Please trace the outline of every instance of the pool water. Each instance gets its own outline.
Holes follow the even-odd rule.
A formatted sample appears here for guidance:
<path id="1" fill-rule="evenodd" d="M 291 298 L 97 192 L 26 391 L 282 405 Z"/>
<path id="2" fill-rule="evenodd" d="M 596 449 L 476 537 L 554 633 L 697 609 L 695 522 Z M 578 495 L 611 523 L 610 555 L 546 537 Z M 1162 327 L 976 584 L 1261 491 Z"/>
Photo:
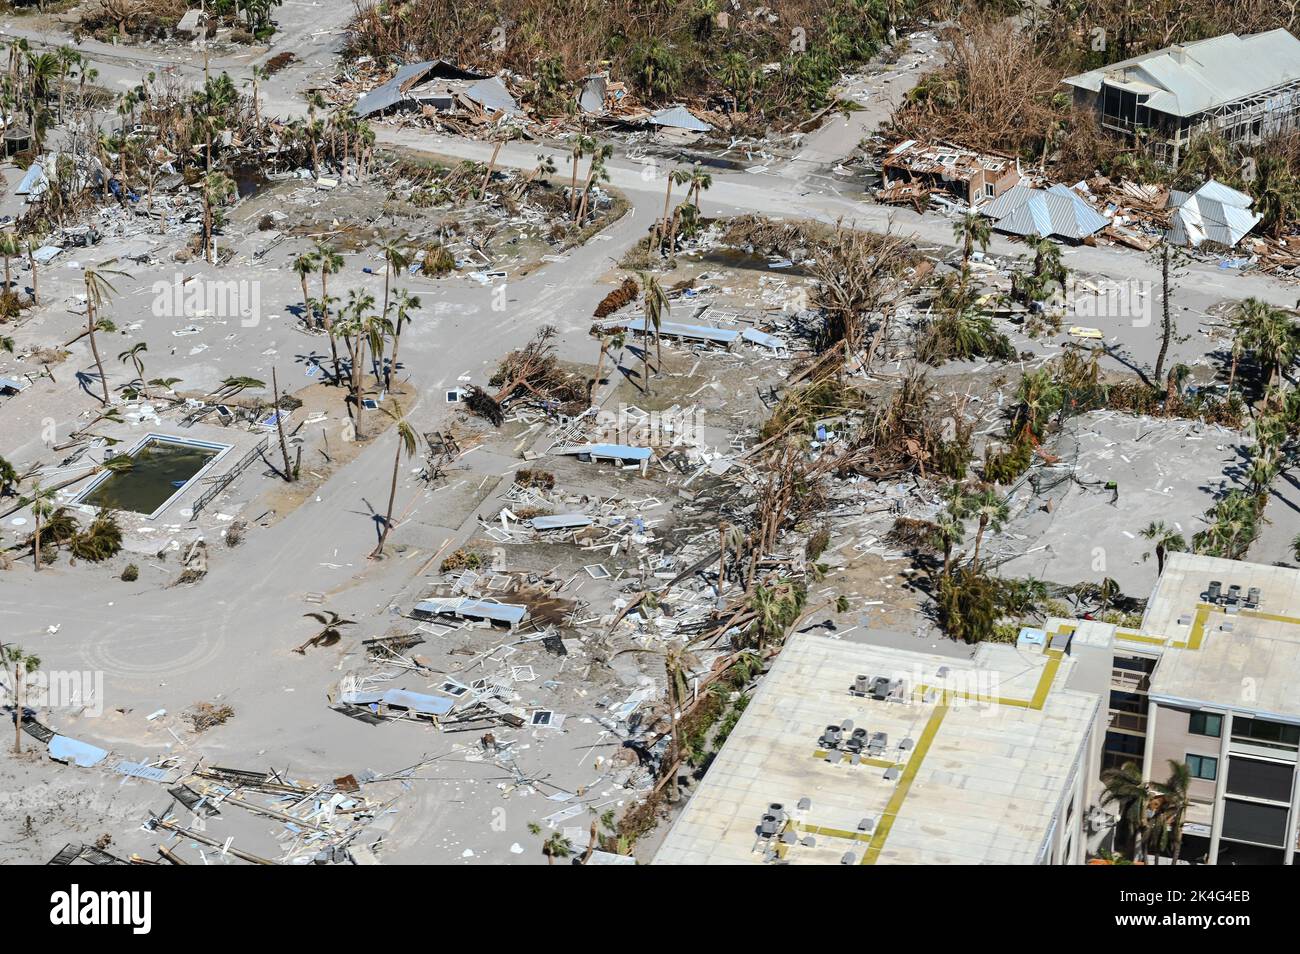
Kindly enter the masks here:
<path id="1" fill-rule="evenodd" d="M 111 474 L 96 485 L 78 502 L 83 504 L 150 515 L 159 509 L 191 479 L 220 453 L 219 449 L 152 438 L 132 454 L 133 467 L 128 471 Z"/>

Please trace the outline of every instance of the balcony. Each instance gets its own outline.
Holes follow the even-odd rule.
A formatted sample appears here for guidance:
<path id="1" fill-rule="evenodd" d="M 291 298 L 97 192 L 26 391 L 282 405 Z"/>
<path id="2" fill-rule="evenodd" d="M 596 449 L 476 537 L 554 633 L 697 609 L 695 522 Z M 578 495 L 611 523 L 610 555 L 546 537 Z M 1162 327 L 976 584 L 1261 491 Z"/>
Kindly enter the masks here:
<path id="1" fill-rule="evenodd" d="M 1150 684 L 1150 673 L 1116 667 L 1112 669 L 1112 674 L 1110 686 L 1112 689 L 1129 692 L 1147 692 Z"/>
<path id="2" fill-rule="evenodd" d="M 1134 713 L 1111 709 L 1109 713 L 1109 728 L 1139 734 L 1145 734 L 1147 726 L 1147 715 L 1143 713 Z"/>

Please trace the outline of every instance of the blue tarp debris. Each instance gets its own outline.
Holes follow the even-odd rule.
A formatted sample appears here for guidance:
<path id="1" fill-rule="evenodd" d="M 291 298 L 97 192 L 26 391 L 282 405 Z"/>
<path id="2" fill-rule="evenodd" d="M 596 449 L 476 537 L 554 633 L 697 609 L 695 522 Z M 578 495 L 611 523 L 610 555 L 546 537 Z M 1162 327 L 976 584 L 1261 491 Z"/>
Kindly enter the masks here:
<path id="1" fill-rule="evenodd" d="M 106 758 L 109 753 L 105 750 L 89 744 L 60 735 L 56 735 L 50 739 L 48 746 L 48 752 L 51 758 L 63 762 L 71 762 L 82 767 L 93 767 Z"/>
<path id="2" fill-rule="evenodd" d="M 586 457 L 593 459 L 602 459 L 626 461 L 648 461 L 651 456 L 651 450 L 647 448 L 612 444 L 586 444 L 566 446 L 554 452 L 558 455 Z"/>
<path id="3" fill-rule="evenodd" d="M 559 514 L 534 517 L 529 522 L 533 530 L 575 529 L 589 526 L 594 522 L 590 516 L 579 514 Z"/>

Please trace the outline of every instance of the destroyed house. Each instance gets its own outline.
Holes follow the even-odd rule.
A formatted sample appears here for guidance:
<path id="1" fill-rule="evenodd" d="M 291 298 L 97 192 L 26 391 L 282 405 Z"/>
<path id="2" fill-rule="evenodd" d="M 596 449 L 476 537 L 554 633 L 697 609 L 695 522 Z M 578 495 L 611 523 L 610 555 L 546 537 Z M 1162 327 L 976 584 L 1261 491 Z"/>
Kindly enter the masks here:
<path id="1" fill-rule="evenodd" d="M 453 109 L 458 94 L 475 87 L 469 85 L 470 81 L 481 81 L 485 79 L 483 74 L 461 69 L 445 61 L 437 60 L 410 64 L 400 67 L 391 79 L 360 97 L 354 108 L 354 114 L 360 118 L 386 112 L 400 106 L 411 108 L 426 105 L 442 110 Z"/>
<path id="2" fill-rule="evenodd" d="M 1285 30 L 1279 29 L 1244 37 L 1232 33 L 1184 45 L 1174 45 L 1062 80 L 1072 88 L 1076 106 L 1093 109 L 1104 128 L 1129 135 L 1144 130 L 1158 158 L 1176 165 L 1194 137 L 1204 132 L 1215 133 L 1231 143 L 1252 143 L 1295 128 L 1300 110 L 1300 41 Z"/>
<path id="3" fill-rule="evenodd" d="M 1021 181 L 1018 162 L 1012 157 L 981 153 L 948 144 L 930 144 L 907 140 L 891 148 L 882 160 L 883 198 L 887 199 L 891 190 L 917 185 L 929 192 L 940 192 L 971 205 L 1000 196 Z"/>

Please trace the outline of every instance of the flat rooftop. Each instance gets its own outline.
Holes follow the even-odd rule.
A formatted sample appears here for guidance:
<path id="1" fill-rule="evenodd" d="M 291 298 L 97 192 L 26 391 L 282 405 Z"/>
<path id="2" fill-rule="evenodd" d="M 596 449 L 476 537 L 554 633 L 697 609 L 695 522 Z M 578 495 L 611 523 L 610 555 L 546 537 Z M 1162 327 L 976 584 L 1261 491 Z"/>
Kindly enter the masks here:
<path id="1" fill-rule="evenodd" d="M 851 853 L 854 863 L 939 864 L 1030 864 L 1040 860 L 1093 725 L 1099 701 L 1096 695 L 1063 688 L 1074 661 L 1056 652 L 985 643 L 970 661 L 797 633 L 787 643 L 655 857 L 653 864 L 738 864 L 780 860 L 790 863 L 839 864 Z M 852 762 L 839 751 L 827 752 L 819 740 L 827 726 L 847 720 L 870 733 L 886 732 L 888 742 L 878 757 Z M 892 702 L 852 694 L 857 675 L 901 679 Z M 774 802 L 791 815 L 782 837 L 762 838 L 758 833 L 763 815 Z"/>
<path id="2" fill-rule="evenodd" d="M 1300 635 L 1300 570 L 1182 553 L 1170 554 L 1144 616 L 1143 629 L 1148 634 L 1165 636 L 1176 651 L 1164 651 L 1151 680 L 1150 693 L 1158 702 L 1204 704 L 1230 708 L 1245 714 L 1300 722 Z M 1210 581 L 1220 582 L 1225 593 L 1231 585 L 1239 585 L 1244 596 L 1252 586 L 1260 588 L 1259 604 L 1252 609 L 1220 606 L 1207 602 L 1206 592 Z"/>

